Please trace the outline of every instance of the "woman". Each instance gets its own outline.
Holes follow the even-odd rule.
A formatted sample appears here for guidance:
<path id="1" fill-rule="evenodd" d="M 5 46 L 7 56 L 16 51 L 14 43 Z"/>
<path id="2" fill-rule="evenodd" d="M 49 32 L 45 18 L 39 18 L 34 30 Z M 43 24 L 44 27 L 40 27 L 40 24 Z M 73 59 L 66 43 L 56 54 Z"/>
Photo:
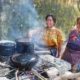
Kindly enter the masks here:
<path id="1" fill-rule="evenodd" d="M 72 30 L 71 31 L 69 35 L 68 43 L 67 44 L 66 49 L 62 58 L 67 61 L 69 62 L 74 66 L 72 67 L 76 66 L 77 69 L 80 69 L 80 64 L 79 66 L 80 62 L 80 17 L 77 18 L 76 28 L 75 28 Z"/>
<path id="2" fill-rule="evenodd" d="M 62 35 L 60 30 L 55 27 L 56 19 L 52 16 L 54 15 L 48 14 L 50 15 L 47 15 L 45 19 L 46 21 L 46 26 L 44 30 L 44 37 L 43 35 L 44 40 L 46 43 L 51 52 L 51 56 L 52 55 L 56 57 L 59 57 L 60 56 L 61 46 L 63 42 L 63 40 Z"/>

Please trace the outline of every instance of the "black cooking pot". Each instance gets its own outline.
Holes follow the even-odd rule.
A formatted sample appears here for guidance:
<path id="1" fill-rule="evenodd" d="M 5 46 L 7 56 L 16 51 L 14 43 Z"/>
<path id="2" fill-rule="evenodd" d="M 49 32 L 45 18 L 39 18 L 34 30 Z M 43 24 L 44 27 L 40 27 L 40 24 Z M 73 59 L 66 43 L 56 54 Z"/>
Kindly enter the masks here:
<path id="1" fill-rule="evenodd" d="M 10 56 L 14 54 L 16 49 L 16 45 L 15 42 L 6 40 L 1 40 L 0 43 L 0 56 Z"/>
<path id="2" fill-rule="evenodd" d="M 32 67 L 36 64 L 38 60 L 38 56 L 34 54 L 14 54 L 10 59 L 10 65 L 15 68 L 18 68 L 20 70 L 31 70 Z"/>
<path id="3" fill-rule="evenodd" d="M 29 41 L 26 39 L 17 39 L 16 42 L 16 52 L 19 53 L 34 53 L 34 44 Z"/>

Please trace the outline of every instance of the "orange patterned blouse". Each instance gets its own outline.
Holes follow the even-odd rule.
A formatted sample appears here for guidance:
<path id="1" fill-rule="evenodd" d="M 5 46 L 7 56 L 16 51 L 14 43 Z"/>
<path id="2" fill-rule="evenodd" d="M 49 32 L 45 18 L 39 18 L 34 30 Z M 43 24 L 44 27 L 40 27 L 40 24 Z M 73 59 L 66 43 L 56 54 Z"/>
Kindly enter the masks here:
<path id="1" fill-rule="evenodd" d="M 63 43 L 63 39 L 62 34 L 60 30 L 56 28 L 50 28 L 52 29 L 46 28 L 45 27 L 44 36 L 44 40 L 49 47 L 54 46 L 55 48 L 59 48 L 62 44 Z"/>

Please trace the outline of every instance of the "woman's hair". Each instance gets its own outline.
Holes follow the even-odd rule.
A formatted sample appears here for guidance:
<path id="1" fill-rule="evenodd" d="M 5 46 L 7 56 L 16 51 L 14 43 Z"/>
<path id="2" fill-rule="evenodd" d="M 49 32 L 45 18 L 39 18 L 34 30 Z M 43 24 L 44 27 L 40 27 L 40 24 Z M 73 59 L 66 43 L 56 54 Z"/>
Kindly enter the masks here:
<path id="1" fill-rule="evenodd" d="M 49 19 L 48 18 L 48 17 L 52 17 L 52 18 L 54 22 L 55 23 L 56 23 L 56 19 L 52 14 L 48 14 L 47 16 L 46 14 L 45 20 Z"/>
<path id="2" fill-rule="evenodd" d="M 77 24 L 80 19 L 80 17 L 77 18 Z"/>

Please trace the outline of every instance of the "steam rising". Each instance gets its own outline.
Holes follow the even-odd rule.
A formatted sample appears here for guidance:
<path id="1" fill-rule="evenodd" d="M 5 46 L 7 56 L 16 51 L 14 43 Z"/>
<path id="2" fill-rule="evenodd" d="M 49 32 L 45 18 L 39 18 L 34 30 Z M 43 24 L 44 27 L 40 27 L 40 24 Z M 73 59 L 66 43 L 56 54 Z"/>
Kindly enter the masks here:
<path id="1" fill-rule="evenodd" d="M 0 19 L 1 23 L 0 22 L 1 28 L 0 26 L 1 30 L 1 34 L 0 32 L 1 36 L 1 39 L 9 39 L 14 40 L 21 37 L 25 36 L 28 37 L 28 33 L 30 29 L 37 27 L 41 27 L 41 23 L 39 21 L 39 17 L 37 12 L 34 6 L 34 4 L 32 0 L 1 0 L 1 4 L 0 13 L 1 11 L 0 15 Z"/>

